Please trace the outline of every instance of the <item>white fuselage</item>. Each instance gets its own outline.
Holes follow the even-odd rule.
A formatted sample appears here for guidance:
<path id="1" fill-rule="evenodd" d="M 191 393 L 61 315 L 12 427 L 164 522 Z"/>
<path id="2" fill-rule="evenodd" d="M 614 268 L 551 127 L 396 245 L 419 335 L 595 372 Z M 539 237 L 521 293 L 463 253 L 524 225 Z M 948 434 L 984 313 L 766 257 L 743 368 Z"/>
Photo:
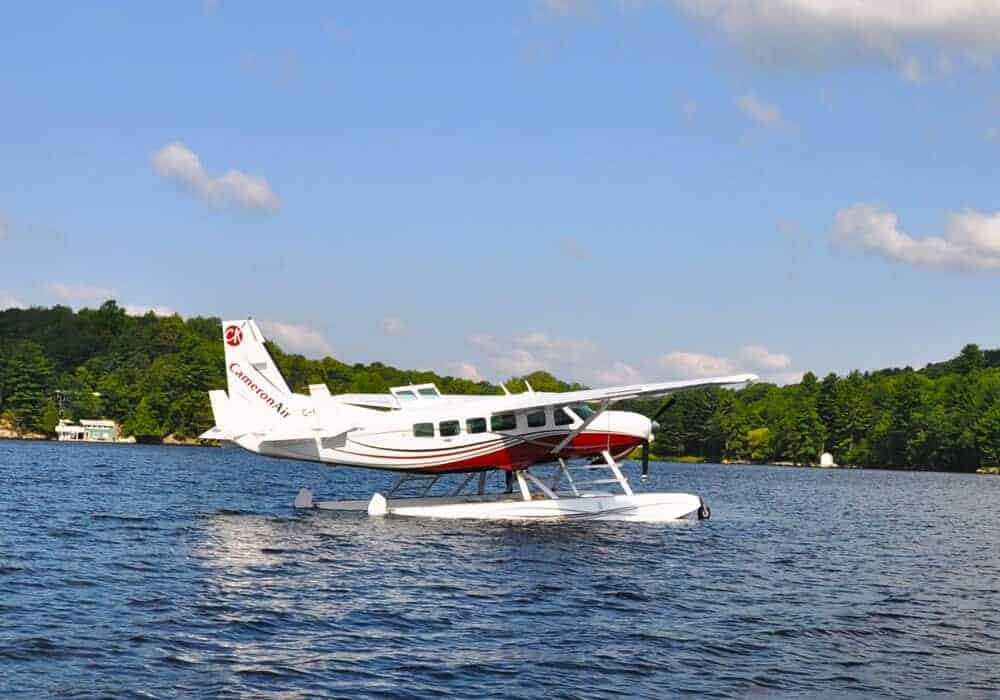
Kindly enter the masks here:
<path id="1" fill-rule="evenodd" d="M 303 459 L 350 466 L 411 472 L 453 472 L 495 469 L 519 469 L 557 459 L 598 455 L 606 449 L 615 455 L 625 454 L 651 437 L 651 421 L 641 414 L 608 410 L 579 431 L 589 409 L 554 406 L 518 413 L 511 407 L 513 397 L 442 397 L 403 404 L 398 410 L 380 411 L 346 404 L 333 397 L 301 397 L 313 399 L 311 408 L 302 408 L 304 425 L 283 435 L 257 441 L 253 435 L 237 442 L 247 448 L 270 456 Z M 292 420 L 302 414 L 293 409 Z"/>

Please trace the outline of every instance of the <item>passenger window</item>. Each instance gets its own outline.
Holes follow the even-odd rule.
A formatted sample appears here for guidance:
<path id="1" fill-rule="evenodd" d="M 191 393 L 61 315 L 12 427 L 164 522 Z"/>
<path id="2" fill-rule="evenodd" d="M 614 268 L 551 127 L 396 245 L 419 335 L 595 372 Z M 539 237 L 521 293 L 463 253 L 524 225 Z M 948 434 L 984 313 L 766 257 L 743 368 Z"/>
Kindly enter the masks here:
<path id="1" fill-rule="evenodd" d="M 471 418 L 466 421 L 466 426 L 467 432 L 471 434 L 478 433 L 485 433 L 487 428 L 485 418 Z"/>
<path id="2" fill-rule="evenodd" d="M 442 437 L 448 437 L 458 435 L 460 432 L 460 423 L 456 420 L 449 421 L 443 421 L 439 423 L 439 435 Z"/>
<path id="3" fill-rule="evenodd" d="M 499 414 L 491 416 L 491 431 L 494 432 L 507 431 L 516 429 L 516 420 L 514 414 Z"/>
<path id="4" fill-rule="evenodd" d="M 434 437 L 434 424 L 429 422 L 427 423 L 418 423 L 413 425 L 413 431 L 414 437 Z"/>
<path id="5" fill-rule="evenodd" d="M 556 426 L 569 425 L 573 423 L 572 417 L 561 407 L 556 407 L 553 412 L 554 416 L 554 422 Z"/>
<path id="6" fill-rule="evenodd" d="M 526 418 L 528 427 L 543 427 L 546 423 L 546 419 L 545 410 L 532 412 L 527 414 Z"/>

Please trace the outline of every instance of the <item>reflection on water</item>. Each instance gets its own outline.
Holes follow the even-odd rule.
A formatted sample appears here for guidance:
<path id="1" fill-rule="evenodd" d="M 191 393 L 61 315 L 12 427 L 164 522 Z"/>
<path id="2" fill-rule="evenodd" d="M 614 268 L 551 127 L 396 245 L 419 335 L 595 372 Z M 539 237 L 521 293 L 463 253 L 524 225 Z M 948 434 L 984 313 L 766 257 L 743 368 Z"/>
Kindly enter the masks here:
<path id="1" fill-rule="evenodd" d="M 712 521 L 671 527 L 622 523 L 508 524 L 371 518 L 361 514 L 291 511 L 290 502 L 300 485 L 312 487 L 321 497 L 362 498 L 389 485 L 392 476 L 256 458 L 238 451 L 0 443 L 0 697 L 73 695 L 348 697 L 526 696 L 604 697 L 611 694 L 653 698 L 689 692 L 738 697 L 779 693 L 805 696 L 862 693 L 905 697 L 939 691 L 986 697 L 1000 690 L 996 651 L 1000 649 L 1000 525 L 995 515 L 1000 479 L 960 475 L 795 470 L 774 468 L 654 465 L 650 488 L 699 492 L 713 507 Z"/>

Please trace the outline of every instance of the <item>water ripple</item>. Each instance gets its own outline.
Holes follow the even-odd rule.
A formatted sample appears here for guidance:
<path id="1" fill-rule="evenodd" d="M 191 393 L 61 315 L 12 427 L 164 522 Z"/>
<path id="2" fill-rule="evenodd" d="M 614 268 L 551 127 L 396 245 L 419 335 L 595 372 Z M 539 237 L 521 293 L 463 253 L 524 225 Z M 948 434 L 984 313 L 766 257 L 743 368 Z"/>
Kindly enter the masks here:
<path id="1" fill-rule="evenodd" d="M 998 502 L 1000 479 L 962 475 L 657 465 L 647 488 L 701 493 L 714 509 L 713 521 L 662 526 L 603 523 L 503 524 L 369 518 L 363 514 L 293 513 L 289 503 L 300 485 L 311 486 L 322 496 L 363 497 L 388 485 L 392 476 L 263 459 L 235 450 L 0 443 L 0 697 L 298 697 L 423 698 L 443 695 L 590 698 L 617 696 L 655 698 L 695 693 L 709 697 L 916 696 L 939 694 L 992 698 L 1000 693 L 1000 575 Z"/>

